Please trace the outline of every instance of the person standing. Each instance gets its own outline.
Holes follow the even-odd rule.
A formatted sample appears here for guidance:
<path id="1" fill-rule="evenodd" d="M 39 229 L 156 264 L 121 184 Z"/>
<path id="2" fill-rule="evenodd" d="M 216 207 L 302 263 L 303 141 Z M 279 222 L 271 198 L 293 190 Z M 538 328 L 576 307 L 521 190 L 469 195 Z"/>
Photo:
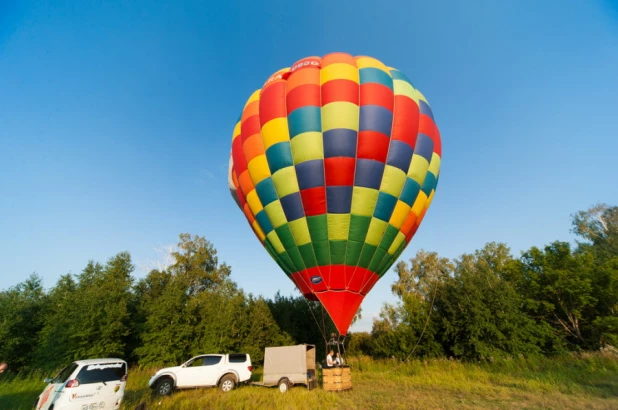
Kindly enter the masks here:
<path id="1" fill-rule="evenodd" d="M 3 373 L 7 368 L 8 367 L 6 362 L 2 362 L 1 364 L 0 362 L 0 373 Z"/>
<path id="2" fill-rule="evenodd" d="M 341 357 L 339 352 L 338 351 L 336 356 L 335 363 L 337 366 L 341 366 L 345 363 L 343 363 L 343 358 Z"/>
<path id="3" fill-rule="evenodd" d="M 329 367 L 329 368 L 334 366 L 334 352 L 332 348 L 329 352 L 329 353 L 326 358 L 326 366 Z"/>

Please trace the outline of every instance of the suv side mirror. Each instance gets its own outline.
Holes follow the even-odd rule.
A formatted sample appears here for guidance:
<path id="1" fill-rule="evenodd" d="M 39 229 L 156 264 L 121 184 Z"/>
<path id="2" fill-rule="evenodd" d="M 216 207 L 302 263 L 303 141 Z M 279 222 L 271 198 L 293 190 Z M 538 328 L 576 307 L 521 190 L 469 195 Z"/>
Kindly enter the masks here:
<path id="1" fill-rule="evenodd" d="M 44 378 L 44 383 L 48 384 L 52 382 L 54 380 L 51 378 L 46 378 L 45 380 Z"/>

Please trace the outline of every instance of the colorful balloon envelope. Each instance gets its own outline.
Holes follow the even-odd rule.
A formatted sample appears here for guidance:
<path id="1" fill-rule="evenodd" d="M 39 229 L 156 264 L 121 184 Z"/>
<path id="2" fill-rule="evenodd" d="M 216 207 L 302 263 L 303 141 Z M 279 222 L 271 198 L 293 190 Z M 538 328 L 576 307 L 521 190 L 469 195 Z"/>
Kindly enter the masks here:
<path id="1" fill-rule="evenodd" d="M 441 144 L 440 135 L 428 102 L 404 74 L 371 57 L 356 57 L 343 53 L 334 53 L 321 57 L 309 57 L 273 74 L 262 87 L 250 96 L 233 131 L 229 173 L 229 182 L 231 193 L 262 245 L 307 299 L 320 300 L 341 334 L 345 335 L 364 297 L 395 262 L 414 236 L 435 194 L 441 161 Z"/>

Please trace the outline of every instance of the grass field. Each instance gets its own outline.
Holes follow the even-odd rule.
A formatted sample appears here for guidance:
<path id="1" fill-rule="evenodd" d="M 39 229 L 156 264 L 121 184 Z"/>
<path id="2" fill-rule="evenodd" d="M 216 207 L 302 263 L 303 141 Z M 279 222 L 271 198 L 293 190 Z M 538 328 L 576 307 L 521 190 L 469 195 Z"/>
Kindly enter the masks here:
<path id="1" fill-rule="evenodd" d="M 146 403 L 149 409 L 263 409 L 274 410 L 327 408 L 332 409 L 575 409 L 618 409 L 618 354 L 614 352 L 575 354 L 558 358 L 502 360 L 483 364 L 462 363 L 448 360 L 412 361 L 398 367 L 395 361 L 376 361 L 366 358 L 351 358 L 349 362 L 352 367 L 353 390 L 339 393 L 326 392 L 320 388 L 310 391 L 302 387 L 295 387 L 285 394 L 279 393 L 277 389 L 252 386 L 243 386 L 229 393 L 223 393 L 214 388 L 178 392 L 169 397 L 153 397 L 147 384 L 155 370 L 134 368 L 130 373 L 123 409 L 134 409 L 139 403 Z M 32 408 L 32 404 L 44 387 L 42 374 L 0 378 L 0 409 L 15 410 Z M 254 374 L 254 380 L 259 380 L 261 375 L 258 369 Z"/>

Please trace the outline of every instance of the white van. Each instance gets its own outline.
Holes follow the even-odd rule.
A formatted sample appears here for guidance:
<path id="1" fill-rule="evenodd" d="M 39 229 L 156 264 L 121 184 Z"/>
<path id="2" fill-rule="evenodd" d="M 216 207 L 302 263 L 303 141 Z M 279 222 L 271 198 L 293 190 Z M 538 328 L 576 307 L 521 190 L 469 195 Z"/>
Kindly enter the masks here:
<path id="1" fill-rule="evenodd" d="M 39 397 L 35 405 L 35 410 L 78 410 L 119 409 L 124 396 L 127 374 L 127 364 L 124 360 L 113 358 L 106 359 L 95 359 L 76 361 L 66 367 L 53 379 L 44 379 L 48 385 Z"/>

